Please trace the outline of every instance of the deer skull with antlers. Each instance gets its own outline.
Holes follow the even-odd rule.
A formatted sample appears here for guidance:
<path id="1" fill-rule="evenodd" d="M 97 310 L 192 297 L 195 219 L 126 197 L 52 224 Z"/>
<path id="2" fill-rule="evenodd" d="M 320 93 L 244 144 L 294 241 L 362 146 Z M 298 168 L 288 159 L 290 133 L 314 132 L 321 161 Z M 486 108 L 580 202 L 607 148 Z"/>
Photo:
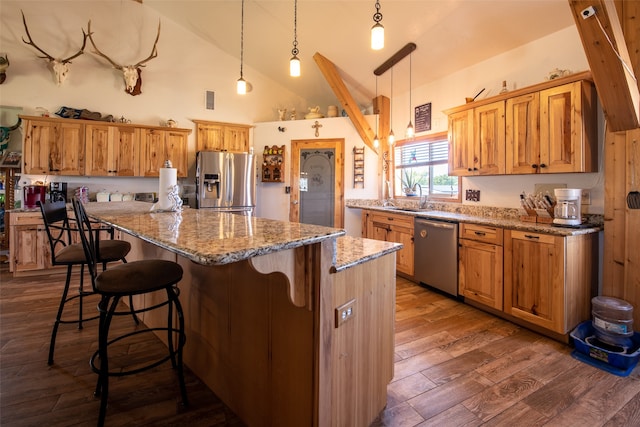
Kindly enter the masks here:
<path id="1" fill-rule="evenodd" d="M 82 28 L 83 38 L 83 44 L 79 51 L 70 57 L 63 59 L 55 58 L 47 53 L 36 45 L 33 41 L 30 35 L 24 14 L 21 10 L 23 22 L 28 39 L 28 41 L 23 38 L 23 42 L 34 47 L 34 48 L 44 55 L 39 57 L 49 61 L 49 65 L 53 71 L 56 83 L 60 85 L 64 82 L 69 72 L 69 64 L 71 64 L 71 60 L 83 54 L 88 35 L 87 35 Z"/>
<path id="2" fill-rule="evenodd" d="M 157 44 L 159 39 L 161 26 L 159 21 L 157 35 L 149 57 L 140 61 L 134 65 L 126 65 L 128 66 L 119 65 L 97 48 L 92 37 L 91 26 L 91 21 L 89 21 L 88 28 L 88 37 L 94 49 L 94 53 L 109 61 L 114 68 L 122 72 L 126 87 L 124 91 L 133 96 L 141 94 L 141 71 L 142 73 L 141 67 L 145 67 L 145 63 L 157 56 Z"/>

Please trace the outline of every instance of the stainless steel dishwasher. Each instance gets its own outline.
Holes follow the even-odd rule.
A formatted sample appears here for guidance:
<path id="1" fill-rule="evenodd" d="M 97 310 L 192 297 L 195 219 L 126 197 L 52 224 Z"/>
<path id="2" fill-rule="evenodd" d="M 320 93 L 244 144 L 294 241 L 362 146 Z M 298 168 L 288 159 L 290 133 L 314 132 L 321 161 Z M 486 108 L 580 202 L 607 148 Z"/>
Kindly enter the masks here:
<path id="1" fill-rule="evenodd" d="M 414 224 L 414 271 L 415 279 L 422 283 L 457 297 L 458 293 L 458 224 L 439 220 L 416 218 Z"/>

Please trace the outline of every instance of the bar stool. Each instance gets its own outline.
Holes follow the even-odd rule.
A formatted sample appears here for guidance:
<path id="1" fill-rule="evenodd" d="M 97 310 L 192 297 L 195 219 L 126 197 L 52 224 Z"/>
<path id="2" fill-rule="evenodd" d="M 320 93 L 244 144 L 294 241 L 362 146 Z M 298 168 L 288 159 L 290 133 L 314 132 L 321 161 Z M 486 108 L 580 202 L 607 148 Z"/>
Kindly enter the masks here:
<path id="1" fill-rule="evenodd" d="M 80 201 L 73 198 L 74 209 L 78 222 L 81 240 L 94 291 L 102 296 L 98 306 L 99 315 L 98 350 L 90 357 L 90 366 L 99 375 L 94 395 L 101 398 L 98 426 L 103 426 L 106 414 L 109 388 L 109 377 L 135 374 L 155 367 L 169 360 L 177 372 L 183 407 L 188 405 L 183 368 L 182 351 L 186 340 L 183 311 L 179 299 L 179 290 L 176 285 L 182 278 L 184 269 L 176 262 L 158 259 L 135 261 L 115 266 L 99 273 L 96 266 L 98 262 L 93 249 L 94 243 L 89 220 Z M 110 339 L 109 330 L 113 316 L 130 314 L 125 311 L 115 311 L 122 297 L 151 293 L 160 290 L 166 291 L 167 299 L 153 306 L 137 309 L 135 313 L 145 312 L 167 306 L 168 318 L 166 327 L 138 329 Z M 162 331 L 167 333 L 168 352 L 140 367 L 109 371 L 108 349 L 110 345 L 139 334 L 151 333 Z M 174 335 L 178 337 L 175 344 Z"/>
<path id="2" fill-rule="evenodd" d="M 83 319 L 83 300 L 85 296 L 94 294 L 94 291 L 84 291 L 84 266 L 86 259 L 83 248 L 81 243 L 72 243 L 74 240 L 73 236 L 77 231 L 77 227 L 73 225 L 67 213 L 66 202 L 62 201 L 42 203 L 38 201 L 50 246 L 52 266 L 67 265 L 66 281 L 53 328 L 51 336 L 48 359 L 48 365 L 53 364 L 56 338 L 58 329 L 60 324 L 78 323 L 78 329 L 83 329 L 83 321 L 96 320 L 98 316 Z M 131 246 L 129 242 L 118 240 L 113 240 L 113 230 L 108 230 L 111 236 L 110 240 L 100 240 L 97 232 L 107 230 L 103 229 L 96 229 L 96 240 L 98 242 L 97 257 L 105 270 L 107 263 L 118 261 L 127 262 L 125 257 L 129 253 Z M 66 302 L 78 299 L 78 320 L 63 320 L 62 316 Z M 80 265 L 80 283 L 77 295 L 68 296 L 73 267 Z M 139 320 L 133 315 L 134 320 L 137 324 Z"/>

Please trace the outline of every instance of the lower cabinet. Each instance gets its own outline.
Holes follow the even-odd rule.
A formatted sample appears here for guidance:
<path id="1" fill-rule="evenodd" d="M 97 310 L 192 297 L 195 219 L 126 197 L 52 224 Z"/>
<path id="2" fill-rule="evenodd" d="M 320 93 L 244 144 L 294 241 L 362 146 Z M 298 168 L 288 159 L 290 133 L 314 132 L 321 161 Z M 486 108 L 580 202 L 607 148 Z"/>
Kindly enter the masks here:
<path id="1" fill-rule="evenodd" d="M 42 274 L 52 267 L 51 262 L 50 248 L 48 238 L 40 212 L 30 212 L 26 213 L 9 213 L 10 240 L 9 244 L 10 260 L 9 270 L 16 276 L 34 274 Z"/>
<path id="2" fill-rule="evenodd" d="M 475 301 L 498 310 L 503 310 L 503 229 L 472 224 L 461 223 L 459 235 L 459 255 L 458 259 L 459 267 L 458 275 L 459 293 L 467 299 Z"/>
<path id="3" fill-rule="evenodd" d="M 407 215 L 397 214 L 375 211 L 363 210 L 363 237 L 379 240 L 404 244 L 403 248 L 396 253 L 396 271 L 413 278 L 414 272 L 414 239 L 413 235 L 414 229 L 414 217 Z"/>
<path id="4" fill-rule="evenodd" d="M 591 298 L 596 294 L 598 269 L 598 233 L 565 237 L 524 231 L 506 230 L 504 249 L 504 313 L 559 334 L 567 334 L 581 322 L 590 318 Z"/>

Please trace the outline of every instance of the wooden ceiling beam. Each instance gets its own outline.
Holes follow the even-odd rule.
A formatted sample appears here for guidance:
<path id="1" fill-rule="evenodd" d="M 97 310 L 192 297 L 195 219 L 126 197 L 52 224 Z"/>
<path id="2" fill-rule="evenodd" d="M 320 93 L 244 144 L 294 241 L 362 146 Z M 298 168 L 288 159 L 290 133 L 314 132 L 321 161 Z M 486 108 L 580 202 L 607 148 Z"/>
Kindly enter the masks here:
<path id="1" fill-rule="evenodd" d="M 638 75 L 638 70 L 631 61 L 621 23 L 613 0 L 569 0 L 575 22 L 582 41 L 585 52 L 605 115 L 609 129 L 613 131 L 623 131 L 638 128 L 640 124 L 640 92 L 636 81 L 631 77 L 631 73 Z M 595 10 L 595 15 L 583 19 L 583 11 L 592 6 Z M 622 61 L 626 63 L 630 70 L 626 70 Z M 616 56 L 616 50 L 621 59 Z"/>
<path id="2" fill-rule="evenodd" d="M 337 69 L 333 63 L 321 54 L 316 52 L 313 57 L 324 77 L 329 84 L 340 103 L 342 107 L 346 112 L 361 138 L 368 147 L 378 154 L 378 148 L 374 147 L 373 141 L 375 135 L 369 124 L 366 120 L 342 79 Z"/>

